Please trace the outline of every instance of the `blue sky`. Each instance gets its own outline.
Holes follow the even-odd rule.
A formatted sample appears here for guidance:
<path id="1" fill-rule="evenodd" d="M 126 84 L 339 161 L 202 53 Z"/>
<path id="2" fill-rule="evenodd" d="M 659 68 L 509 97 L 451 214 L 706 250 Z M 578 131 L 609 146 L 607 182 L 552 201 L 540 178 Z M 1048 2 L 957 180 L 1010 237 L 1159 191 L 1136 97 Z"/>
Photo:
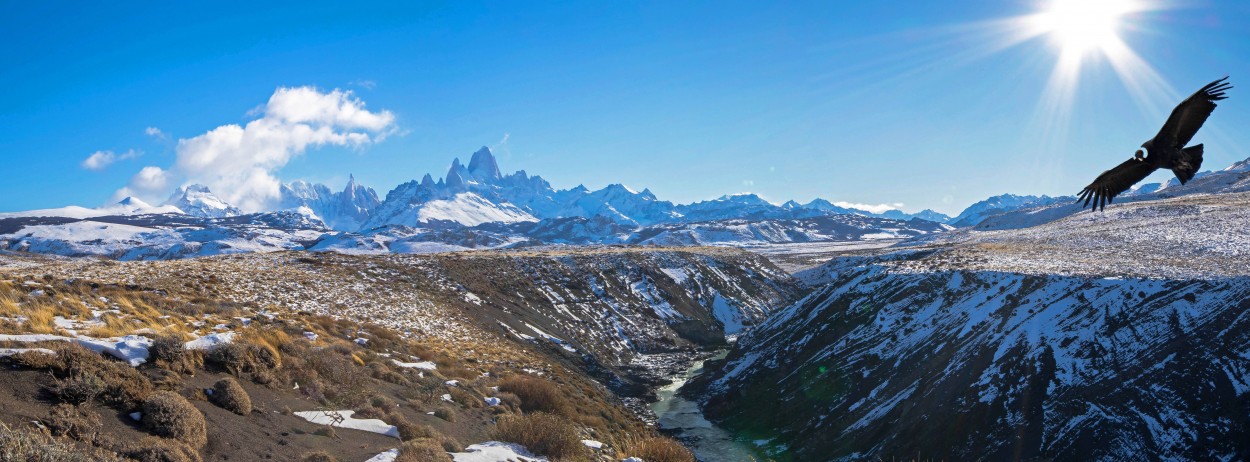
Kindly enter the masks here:
<path id="1" fill-rule="evenodd" d="M 463 160 L 483 144 L 496 150 L 502 170 L 540 174 L 558 188 L 622 183 L 680 203 L 751 190 L 775 202 L 821 198 L 864 204 L 900 204 L 908 211 L 930 208 L 953 214 L 973 202 L 998 193 L 1070 195 L 1153 136 L 1179 98 L 1228 73 L 1235 87 L 1194 141 L 1207 143 L 1205 169 L 1220 168 L 1250 156 L 1246 131 L 1250 115 L 1250 3 L 1233 1 L 1169 2 L 1123 16 L 1115 32 L 1157 78 L 1135 93 L 1108 60 L 1095 52 L 1083 58 L 1068 111 L 1050 111 L 1048 85 L 1061 47 L 1046 34 L 998 51 L 1014 31 L 991 22 L 1038 12 L 1043 2 L 957 0 L 949 2 L 410 2 L 384 3 L 298 2 L 257 7 L 252 2 L 185 4 L 7 2 L 0 23 L 0 147 L 7 169 L 0 190 L 0 211 L 106 203 L 145 166 L 170 170 L 177 162 L 178 140 L 198 137 L 220 126 L 255 121 L 277 88 L 311 86 L 327 93 L 339 88 L 368 111 L 393 115 L 393 124 L 370 132 L 369 143 L 330 143 L 290 155 L 269 171 L 281 180 L 307 179 L 340 188 L 349 173 L 381 193 L 428 172 L 440 177 L 456 155 Z M 113 163 L 90 170 L 82 162 L 97 151 L 113 152 Z M 165 185 L 171 188 L 195 173 L 185 167 Z"/>

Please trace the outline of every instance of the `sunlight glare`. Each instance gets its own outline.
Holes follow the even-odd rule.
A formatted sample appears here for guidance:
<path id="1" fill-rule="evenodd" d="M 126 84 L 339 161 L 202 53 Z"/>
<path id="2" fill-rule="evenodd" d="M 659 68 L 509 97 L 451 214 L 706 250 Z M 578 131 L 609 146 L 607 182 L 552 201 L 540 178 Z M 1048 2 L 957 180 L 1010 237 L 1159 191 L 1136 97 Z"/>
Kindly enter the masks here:
<path id="1" fill-rule="evenodd" d="M 1070 53 L 1082 54 L 1105 49 L 1119 38 L 1117 34 L 1122 16 L 1137 9 L 1132 0 L 1051 0 L 1040 14 L 1035 16 L 1037 28 L 1052 36 L 1060 47 L 1062 53 Z"/>

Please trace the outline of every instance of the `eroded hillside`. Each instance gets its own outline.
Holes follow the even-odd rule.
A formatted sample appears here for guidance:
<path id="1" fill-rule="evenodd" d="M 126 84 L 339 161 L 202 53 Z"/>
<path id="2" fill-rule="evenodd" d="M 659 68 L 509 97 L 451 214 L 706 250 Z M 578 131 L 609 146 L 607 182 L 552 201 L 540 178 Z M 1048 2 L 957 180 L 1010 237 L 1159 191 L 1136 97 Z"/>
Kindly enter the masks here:
<path id="1" fill-rule="evenodd" d="M 701 248 L 665 249 L 604 247 L 536 252 L 480 252 L 415 256 L 356 256 L 291 252 L 155 262 L 123 262 L 10 255 L 0 256 L 0 286 L 5 292 L 0 346 L 17 360 L 4 377 L 22 397 L 8 403 L 15 419 L 2 419 L 12 427 L 48 418 L 51 403 L 38 402 L 50 366 L 57 381 L 76 375 L 54 361 L 31 362 L 40 355 L 64 358 L 63 345 L 78 344 L 126 360 L 137 367 L 157 387 L 186 395 L 209 419 L 209 442 L 214 441 L 214 425 L 239 425 L 193 393 L 226 376 L 235 376 L 253 396 L 265 401 L 266 420 L 245 424 L 269 438 L 247 438 L 249 454 L 273 454 L 274 443 L 312 450 L 325 446 L 346 460 L 399 445 L 381 436 L 354 450 L 336 449 L 336 441 L 310 434 L 319 428 L 286 412 L 351 409 L 391 421 L 414 422 L 455 438 L 466 445 L 498 437 L 495 421 L 509 413 L 527 417 L 526 399 L 509 400 L 509 377 L 549 381 L 565 403 L 543 411 L 570 416 L 579 438 L 604 442 L 603 448 L 587 451 L 585 457 L 623 457 L 654 434 L 637 415 L 624 409 L 621 395 L 646 393 L 633 360 L 639 354 L 694 350 L 725 343 L 725 335 L 762 320 L 771 307 L 783 305 L 798 294 L 791 277 L 757 255 L 731 249 Z M 213 358 L 219 343 L 248 345 L 250 339 L 269 338 L 279 359 L 230 368 L 212 360 L 168 377 L 165 367 L 141 357 L 157 337 L 177 335 L 197 357 Z M 99 402 L 93 414 L 109 423 L 116 412 L 121 436 L 142 437 L 146 427 L 123 420 L 141 404 L 138 395 L 130 402 Z M 209 444 L 198 452 L 211 459 L 244 455 L 227 446 Z M 342 382 L 362 386 L 385 400 L 345 393 Z M 322 380 L 313 384 L 298 374 L 313 370 Z M 144 448 L 107 447 L 120 453 Z M 370 412 L 373 402 L 391 403 Z M 354 366 L 363 378 L 349 379 Z M 347 394 L 357 401 L 339 402 Z"/>
<path id="2" fill-rule="evenodd" d="M 1168 460 L 1243 460 L 1250 453 L 1250 303 L 1250 278 L 1243 261 L 1250 234 L 1244 226 L 1244 194 L 1185 197 L 1109 207 L 1106 213 L 1078 214 L 1034 228 L 988 232 L 966 231 L 911 247 L 839 258 L 803 276 L 821 286 L 741 340 L 730 356 L 687 393 L 704 394 L 707 414 L 750 440 L 758 440 L 779 460 L 944 459 L 950 460 L 991 459 L 1123 460 L 1140 457 Z"/>

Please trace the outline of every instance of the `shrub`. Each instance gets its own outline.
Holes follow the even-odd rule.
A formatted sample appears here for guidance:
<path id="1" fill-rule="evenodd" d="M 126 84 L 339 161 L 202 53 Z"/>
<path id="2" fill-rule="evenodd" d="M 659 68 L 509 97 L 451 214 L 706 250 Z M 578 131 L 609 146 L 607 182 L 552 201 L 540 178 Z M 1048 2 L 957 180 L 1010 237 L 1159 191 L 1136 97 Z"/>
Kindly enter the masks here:
<path id="1" fill-rule="evenodd" d="M 353 418 L 362 419 L 380 419 L 385 420 L 386 415 L 382 410 L 372 407 L 364 407 L 354 411 Z"/>
<path id="2" fill-rule="evenodd" d="M 503 381 L 499 386 L 500 391 L 514 394 L 519 397 L 521 410 L 527 413 L 539 412 L 567 416 L 571 414 L 571 407 L 554 383 L 544 380 L 521 376 L 513 376 Z"/>
<path id="3" fill-rule="evenodd" d="M 398 455 L 393 462 L 443 462 L 452 460 L 452 458 L 436 440 L 431 438 L 424 438 L 406 442 L 401 447 Z"/>
<path id="4" fill-rule="evenodd" d="M 210 401 L 223 408 L 240 415 L 246 415 L 252 412 L 252 404 L 249 396 L 240 384 L 232 377 L 226 377 L 214 384 Z"/>
<path id="5" fill-rule="evenodd" d="M 166 391 L 152 393 L 142 404 L 142 422 L 145 428 L 159 436 L 174 438 L 183 442 L 194 448 L 200 448 L 204 446 L 207 440 L 205 419 L 202 413 L 183 397 L 175 393 Z"/>
<path id="6" fill-rule="evenodd" d="M 515 394 L 507 392 L 500 392 L 495 395 L 496 398 L 500 399 L 500 406 L 496 407 L 504 407 L 512 411 L 517 411 L 521 409 L 521 399 Z"/>
<path id="7" fill-rule="evenodd" d="M 127 444 L 118 451 L 122 455 L 140 462 L 201 462 L 201 457 L 197 452 L 180 441 L 151 437 L 147 437 L 139 441 Z"/>
<path id="8" fill-rule="evenodd" d="M 336 433 L 333 427 L 329 426 L 326 426 L 319 428 L 313 432 L 314 435 L 326 437 L 331 438 L 336 438 Z"/>
<path id="9" fill-rule="evenodd" d="M 259 370 L 252 373 L 252 381 L 257 384 L 275 387 L 279 382 L 278 376 L 271 370 Z"/>
<path id="10" fill-rule="evenodd" d="M 484 399 L 462 388 L 457 387 L 453 387 L 450 391 L 453 401 L 463 406 L 471 408 L 480 408 L 485 406 Z"/>
<path id="11" fill-rule="evenodd" d="M 435 435 L 435 437 L 446 452 L 461 452 L 465 450 L 466 446 L 464 445 L 458 440 L 450 436 L 442 434 Z"/>
<path id="12" fill-rule="evenodd" d="M 20 428 L 11 428 L 0 422 L 0 461 L 80 462 L 122 462 L 122 459 L 95 449 L 84 450 L 66 441 L 52 438 L 44 434 L 32 430 Z"/>
<path id="13" fill-rule="evenodd" d="M 94 442 L 102 427 L 101 419 L 97 413 L 69 404 L 57 404 L 51 408 L 50 415 L 44 422 L 53 436 L 66 436 L 83 442 Z"/>
<path id="14" fill-rule="evenodd" d="M 455 417 L 454 413 L 450 408 L 444 407 L 440 407 L 434 411 L 434 415 L 439 418 L 445 421 L 450 422 L 455 422 Z"/>
<path id="15" fill-rule="evenodd" d="M 152 345 L 149 349 L 149 359 L 156 365 L 174 372 L 192 374 L 198 368 L 203 367 L 203 356 L 199 351 L 187 350 L 181 335 L 177 334 L 165 334 L 155 338 Z"/>
<path id="16" fill-rule="evenodd" d="M 408 441 L 423 438 L 432 438 L 435 434 L 433 429 L 427 426 L 418 424 L 411 423 L 406 420 L 398 420 L 393 423 L 397 428 L 401 441 Z"/>
<path id="17" fill-rule="evenodd" d="M 537 454 L 557 459 L 576 459 L 586 457 L 588 451 L 582 443 L 575 428 L 562 417 L 545 413 L 537 413 L 519 416 L 505 416 L 500 419 L 494 431 L 494 438 L 501 441 L 517 443 Z"/>
<path id="18" fill-rule="evenodd" d="M 100 377 L 107 384 L 102 395 L 102 400 L 107 404 L 130 408 L 137 407 L 155 390 L 150 380 L 136 369 L 118 361 L 105 360 L 103 369 L 99 371 Z"/>
<path id="19" fill-rule="evenodd" d="M 238 376 L 252 369 L 252 362 L 249 356 L 247 347 L 237 343 L 226 343 L 217 346 L 208 351 L 205 360 L 209 364 L 232 375 Z"/>
<path id="20" fill-rule="evenodd" d="M 23 351 L 11 356 L 11 361 L 20 366 L 32 369 L 41 370 L 50 369 L 60 362 L 59 358 L 54 354 L 48 354 L 44 352 L 36 351 Z"/>
<path id="21" fill-rule="evenodd" d="M 648 462 L 697 462 L 691 451 L 676 441 L 668 438 L 658 437 L 653 437 L 640 440 L 630 445 L 626 452 L 631 456 L 640 458 Z"/>
<path id="22" fill-rule="evenodd" d="M 327 349 L 306 359 L 308 367 L 315 371 L 319 377 L 324 379 L 322 392 L 326 401 L 334 407 L 345 408 L 354 408 L 368 402 L 368 377 L 352 357 L 334 353 L 333 349 Z"/>
<path id="23" fill-rule="evenodd" d="M 66 377 L 75 375 L 90 374 L 105 366 L 106 360 L 97 353 L 77 344 L 64 344 L 55 349 L 57 361 L 53 368 L 59 376 Z"/>
<path id="24" fill-rule="evenodd" d="M 48 389 L 55 396 L 68 402 L 83 400 L 84 396 L 76 393 L 93 391 L 93 384 L 97 382 L 103 384 L 98 393 L 100 400 L 107 404 L 131 408 L 137 406 L 153 389 L 151 382 L 141 373 L 124 363 L 107 359 L 101 355 L 78 345 L 65 345 L 57 349 L 58 362 L 52 367 L 56 377 L 61 378 Z"/>
<path id="25" fill-rule="evenodd" d="M 385 396 L 378 395 L 371 398 L 369 402 L 372 407 L 379 408 L 385 410 L 394 409 L 396 406 L 395 402 L 389 398 Z"/>
<path id="26" fill-rule="evenodd" d="M 411 382 L 402 374 L 395 371 L 384 363 L 380 362 L 372 362 L 368 364 L 370 376 L 376 379 L 399 385 L 406 385 Z"/>
<path id="27" fill-rule="evenodd" d="M 75 405 L 81 405 L 92 401 L 106 389 L 106 383 L 96 375 L 81 374 L 62 379 L 53 378 L 53 384 L 46 388 L 47 392 L 60 402 Z"/>
<path id="28" fill-rule="evenodd" d="M 317 451 L 315 452 L 307 453 L 302 456 L 301 462 L 337 462 L 337 459 L 325 451 Z"/>

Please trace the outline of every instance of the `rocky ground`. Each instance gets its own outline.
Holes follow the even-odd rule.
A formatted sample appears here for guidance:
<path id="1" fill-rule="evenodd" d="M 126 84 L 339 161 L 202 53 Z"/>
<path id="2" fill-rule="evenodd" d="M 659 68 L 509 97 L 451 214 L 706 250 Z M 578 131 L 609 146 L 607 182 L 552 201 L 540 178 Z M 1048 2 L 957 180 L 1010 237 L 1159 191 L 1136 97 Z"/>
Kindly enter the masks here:
<path id="1" fill-rule="evenodd" d="M 591 451 L 585 457 L 623 457 L 642 440 L 656 436 L 643 419 L 626 409 L 622 396 L 645 396 L 662 371 L 645 359 L 656 355 L 682 358 L 724 344 L 725 335 L 761 321 L 771 308 L 797 298 L 798 288 L 790 276 L 756 254 L 725 248 L 648 248 L 598 247 L 422 255 L 353 256 L 330 253 L 282 252 L 154 262 L 123 262 L 10 254 L 0 255 L 0 349 L 11 358 L 30 356 L 74 342 L 131 361 L 145 376 L 162 376 L 164 368 L 138 358 L 156 336 L 174 333 L 209 356 L 219 339 L 256 330 L 279 331 L 303 348 L 332 350 L 360 367 L 378 398 L 400 404 L 398 414 L 370 410 L 384 419 L 417 422 L 467 445 L 497 436 L 492 423 L 504 414 L 485 403 L 510 376 L 532 377 L 550 382 L 572 401 L 559 408 L 579 417 L 571 421 L 580 438 L 603 441 L 606 449 Z M 217 443 L 198 453 L 213 460 L 250 454 L 274 454 L 275 445 L 311 450 L 323 446 L 345 461 L 359 457 L 338 448 L 340 437 L 304 436 L 315 428 L 282 412 L 325 409 L 326 394 L 308 394 L 310 385 L 277 371 L 303 367 L 293 358 L 273 369 L 279 380 L 269 380 L 267 371 L 236 372 L 209 364 L 156 385 L 186 395 L 209 420 L 210 443 L 225 434 L 214 425 L 236 425 L 193 393 L 208 381 L 235 374 L 257 400 L 268 420 L 246 423 L 268 428 L 244 443 L 247 453 Z M 56 400 L 41 401 L 41 367 L 21 358 L 2 380 L 31 383 L 31 387 L 16 387 L 0 404 L 11 410 L 2 420 L 14 429 L 42 420 Z M 116 438 L 139 438 L 150 430 L 124 420 L 133 407 L 98 402 L 100 418 L 124 424 Z M 388 451 L 386 437 L 372 444 L 356 438 L 359 451 Z M 452 420 L 425 414 L 448 407 Z M 531 413 L 515 402 L 517 418 Z M 433 387 L 414 395 L 417 382 Z M 683 361 L 664 362 L 675 368 Z"/>

